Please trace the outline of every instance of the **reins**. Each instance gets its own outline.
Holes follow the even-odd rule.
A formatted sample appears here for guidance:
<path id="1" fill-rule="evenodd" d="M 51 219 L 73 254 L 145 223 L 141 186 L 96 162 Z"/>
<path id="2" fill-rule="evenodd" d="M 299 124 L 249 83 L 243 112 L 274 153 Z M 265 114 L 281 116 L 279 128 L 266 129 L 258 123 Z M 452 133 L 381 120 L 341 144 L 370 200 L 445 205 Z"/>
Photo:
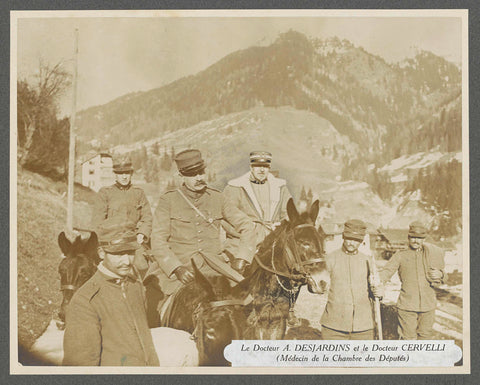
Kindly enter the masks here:
<path id="1" fill-rule="evenodd" d="M 300 272 L 300 274 L 296 274 L 289 272 L 281 272 L 275 268 L 274 263 L 275 248 L 277 244 L 276 240 L 272 243 L 271 254 L 271 260 L 272 268 L 268 267 L 262 262 L 257 254 L 254 255 L 254 258 L 260 267 L 264 270 L 274 274 L 278 280 L 278 276 L 283 277 L 292 281 L 303 281 L 308 275 L 304 267 L 304 266 L 324 261 L 325 259 L 321 257 L 310 259 L 306 261 L 301 260 L 295 240 L 293 240 L 293 244 L 294 250 L 292 251 L 288 241 L 293 237 L 294 230 L 305 228 L 312 228 L 316 232 L 315 226 L 310 224 L 301 224 L 294 227 L 291 231 L 291 233 L 286 236 L 285 248 L 286 256 L 293 266 L 293 268 Z"/>

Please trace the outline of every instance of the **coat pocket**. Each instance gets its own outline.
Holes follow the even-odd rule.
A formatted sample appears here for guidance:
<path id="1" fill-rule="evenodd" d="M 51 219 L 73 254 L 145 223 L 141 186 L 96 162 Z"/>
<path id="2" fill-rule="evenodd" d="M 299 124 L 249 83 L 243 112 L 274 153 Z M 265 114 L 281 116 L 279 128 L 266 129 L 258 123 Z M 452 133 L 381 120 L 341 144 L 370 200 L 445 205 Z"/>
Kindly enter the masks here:
<path id="1" fill-rule="evenodd" d="M 170 222 L 171 238 L 178 241 L 189 240 L 194 236 L 194 230 L 193 225 L 190 219 L 177 215 L 170 217 Z"/>

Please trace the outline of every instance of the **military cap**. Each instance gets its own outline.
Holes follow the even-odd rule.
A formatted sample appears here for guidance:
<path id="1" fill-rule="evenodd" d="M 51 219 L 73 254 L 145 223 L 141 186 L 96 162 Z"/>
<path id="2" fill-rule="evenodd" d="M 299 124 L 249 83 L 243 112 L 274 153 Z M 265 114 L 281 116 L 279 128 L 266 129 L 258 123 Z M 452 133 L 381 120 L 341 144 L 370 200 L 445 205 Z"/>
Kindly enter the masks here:
<path id="1" fill-rule="evenodd" d="M 133 171 L 132 161 L 129 155 L 117 155 L 113 157 L 113 169 L 114 173 L 129 172 L 133 172 Z"/>
<path id="2" fill-rule="evenodd" d="M 344 226 L 343 237 L 345 238 L 352 239 L 360 241 L 364 241 L 363 240 L 366 234 L 367 225 L 363 221 L 356 219 L 351 219 L 346 222 L 345 222 Z"/>
<path id="3" fill-rule="evenodd" d="M 112 227 L 99 229 L 98 240 L 99 238 L 99 245 L 105 252 L 112 253 L 118 253 L 137 250 L 140 246 L 136 239 L 136 233 L 133 231 L 128 231 L 122 230 L 117 225 Z"/>
<path id="4" fill-rule="evenodd" d="M 181 175 L 188 176 L 194 176 L 203 173 L 205 169 L 205 164 L 200 151 L 196 149 L 189 149 L 176 154 L 175 160 L 177 167 Z"/>
<path id="5" fill-rule="evenodd" d="M 136 236 L 134 237 L 130 236 L 121 238 L 123 237 L 113 239 L 106 241 L 99 242 L 99 246 L 106 252 L 114 254 L 131 252 L 132 255 L 140 246 L 136 240 Z"/>
<path id="6" fill-rule="evenodd" d="M 428 231 L 426 227 L 422 222 L 418 221 L 415 221 L 410 224 L 409 229 L 408 235 L 409 237 L 422 238 L 426 238 L 427 234 Z"/>
<path id="7" fill-rule="evenodd" d="M 270 167 L 272 159 L 272 155 L 270 152 L 262 151 L 252 151 L 250 154 L 250 164 L 253 166 L 259 166 Z"/>

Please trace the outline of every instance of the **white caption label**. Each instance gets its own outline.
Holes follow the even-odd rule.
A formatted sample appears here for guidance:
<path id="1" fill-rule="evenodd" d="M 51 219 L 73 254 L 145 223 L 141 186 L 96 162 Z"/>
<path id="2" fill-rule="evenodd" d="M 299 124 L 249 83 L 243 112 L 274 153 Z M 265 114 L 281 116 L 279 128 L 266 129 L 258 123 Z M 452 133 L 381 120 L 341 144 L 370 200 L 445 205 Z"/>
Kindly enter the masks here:
<path id="1" fill-rule="evenodd" d="M 451 367 L 462 358 L 462 349 L 451 340 L 411 341 L 404 340 L 386 341 L 325 341 L 310 340 L 306 341 L 294 340 L 235 340 L 224 349 L 224 356 L 234 367 L 249 366 L 273 367 L 277 366 L 294 367 L 408 367 Z"/>

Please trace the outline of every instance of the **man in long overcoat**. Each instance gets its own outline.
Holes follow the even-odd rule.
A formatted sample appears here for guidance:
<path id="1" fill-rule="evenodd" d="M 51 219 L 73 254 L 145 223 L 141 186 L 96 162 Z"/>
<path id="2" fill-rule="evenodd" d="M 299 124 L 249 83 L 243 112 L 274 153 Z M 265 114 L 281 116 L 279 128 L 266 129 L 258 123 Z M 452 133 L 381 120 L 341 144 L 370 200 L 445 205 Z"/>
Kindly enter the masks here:
<path id="1" fill-rule="evenodd" d="M 256 238 L 255 242 L 257 246 L 281 221 L 287 217 L 286 205 L 290 196 L 285 180 L 273 176 L 270 172 L 272 154 L 265 151 L 252 151 L 250 155 L 250 171 L 236 179 L 230 180 L 224 190 L 225 202 L 224 217 L 231 225 L 237 222 L 250 221 L 255 227 Z M 244 256 L 237 252 L 239 245 L 239 237 L 233 232 L 227 232 L 226 250 L 236 257 L 231 267 L 242 273 L 247 264 L 251 263 L 254 254 Z"/>
<path id="2" fill-rule="evenodd" d="M 445 281 L 444 264 L 444 251 L 436 246 L 424 243 L 427 233 L 427 229 L 424 224 L 418 221 L 414 221 L 410 224 L 408 236 L 409 242 L 408 249 L 398 251 L 388 262 L 380 272 L 380 279 L 387 282 L 397 270 L 402 284 L 401 291 L 397 302 L 398 322 L 398 333 L 400 339 L 412 340 L 416 339 L 423 340 L 433 339 L 433 326 L 435 319 L 435 311 L 437 304 L 436 294 L 434 288 Z"/>
<path id="3" fill-rule="evenodd" d="M 159 366 L 158 359 L 147 322 L 144 291 L 143 285 L 132 268 L 135 251 L 139 246 L 137 242 L 124 238 L 110 239 L 100 238 L 103 260 L 98 266 L 98 270 L 74 295 L 66 311 L 66 326 L 64 338 L 64 357 L 63 364 L 70 366 Z"/>
<path id="4" fill-rule="evenodd" d="M 344 241 L 341 249 L 334 251 L 326 256 L 328 269 L 331 281 L 329 290 L 327 303 L 321 320 L 322 328 L 322 339 L 327 340 L 368 340 L 373 339 L 374 335 L 373 331 L 374 325 L 370 295 L 378 297 L 383 296 L 383 288 L 379 285 L 375 286 L 370 284 L 369 273 L 374 269 L 369 264 L 369 257 L 358 250 L 366 234 L 366 226 L 364 221 L 354 219 L 345 222 L 343 235 Z"/>
<path id="5" fill-rule="evenodd" d="M 113 171 L 115 175 L 115 184 L 100 189 L 93 208 L 92 217 L 92 229 L 98 234 L 106 232 L 113 233 L 123 233 L 135 239 L 142 247 L 138 248 L 135 258 L 134 264 L 142 276 L 148 267 L 144 254 L 146 250 L 145 246 L 150 242 L 150 238 L 152 227 L 152 214 L 149 202 L 143 190 L 136 186 L 132 185 L 131 180 L 133 173 L 132 161 L 128 155 L 118 155 L 113 158 Z"/>

